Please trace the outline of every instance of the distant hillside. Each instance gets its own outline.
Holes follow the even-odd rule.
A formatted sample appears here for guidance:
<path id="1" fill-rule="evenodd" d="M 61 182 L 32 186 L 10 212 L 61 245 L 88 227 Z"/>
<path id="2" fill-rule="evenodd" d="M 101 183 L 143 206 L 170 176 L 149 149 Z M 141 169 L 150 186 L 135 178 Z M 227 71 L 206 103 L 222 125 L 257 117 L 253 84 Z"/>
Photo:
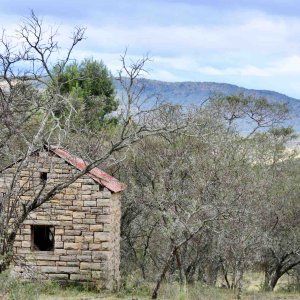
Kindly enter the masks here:
<path id="1" fill-rule="evenodd" d="M 272 91 L 266 90 L 260 90 L 248 89 L 231 84 L 208 82 L 166 82 L 154 80 L 144 79 L 142 80 L 145 85 L 145 95 L 148 96 L 159 94 L 166 100 L 175 103 L 183 105 L 196 104 L 200 104 L 210 96 L 214 95 L 216 93 L 222 93 L 227 95 L 243 93 L 246 95 L 254 95 L 258 97 L 265 97 L 273 102 L 287 103 L 291 113 L 291 119 L 284 125 L 292 125 L 300 133 L 300 100 Z"/>

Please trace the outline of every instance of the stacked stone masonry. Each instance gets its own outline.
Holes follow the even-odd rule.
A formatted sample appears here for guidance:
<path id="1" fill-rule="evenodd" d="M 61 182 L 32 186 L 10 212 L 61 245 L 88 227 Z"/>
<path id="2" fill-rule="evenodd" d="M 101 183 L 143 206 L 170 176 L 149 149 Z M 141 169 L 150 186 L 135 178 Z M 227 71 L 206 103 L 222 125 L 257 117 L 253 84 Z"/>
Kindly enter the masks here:
<path id="1" fill-rule="evenodd" d="M 18 232 L 14 245 L 14 250 L 20 264 L 14 266 L 14 272 L 22 276 L 40 276 L 44 278 L 77 281 L 94 281 L 109 289 L 115 288 L 119 284 L 120 242 L 120 219 L 121 215 L 120 202 L 120 193 L 113 193 L 100 185 L 87 175 L 85 175 L 56 195 L 50 200 L 31 213 Z M 48 191 L 56 185 L 65 181 L 78 172 L 76 168 L 50 152 L 39 152 L 34 155 L 30 156 L 19 174 L 16 196 L 24 203 L 31 201 L 40 190 L 43 183 L 41 174 L 48 174 L 44 192 Z M 41 251 L 34 249 L 32 228 L 37 225 L 54 226 L 54 248 L 50 251 Z M 15 165 L 3 171 L 0 183 L 0 192 L 4 193 L 18 165 Z"/>

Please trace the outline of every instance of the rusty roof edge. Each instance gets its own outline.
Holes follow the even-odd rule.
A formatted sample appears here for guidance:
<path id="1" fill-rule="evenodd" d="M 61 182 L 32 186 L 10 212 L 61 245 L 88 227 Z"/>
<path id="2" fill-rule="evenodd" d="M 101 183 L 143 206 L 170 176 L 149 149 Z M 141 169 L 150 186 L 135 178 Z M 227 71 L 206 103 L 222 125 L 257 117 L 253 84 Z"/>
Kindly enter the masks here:
<path id="1" fill-rule="evenodd" d="M 122 191 L 126 189 L 127 185 L 126 184 L 119 181 L 119 180 L 96 167 L 90 171 L 86 173 L 86 174 L 98 183 L 102 185 L 108 189 L 112 192 L 117 193 Z M 53 152 L 53 153 L 66 161 L 76 168 L 81 171 L 85 169 L 84 168 L 85 167 L 89 165 L 85 161 L 78 157 L 74 155 L 73 155 L 66 150 L 60 147 L 49 147 L 49 151 Z M 76 165 L 76 160 L 81 164 L 85 165 L 82 169 L 77 163 Z M 101 175 L 99 174 L 95 174 L 95 172 L 101 173 Z"/>

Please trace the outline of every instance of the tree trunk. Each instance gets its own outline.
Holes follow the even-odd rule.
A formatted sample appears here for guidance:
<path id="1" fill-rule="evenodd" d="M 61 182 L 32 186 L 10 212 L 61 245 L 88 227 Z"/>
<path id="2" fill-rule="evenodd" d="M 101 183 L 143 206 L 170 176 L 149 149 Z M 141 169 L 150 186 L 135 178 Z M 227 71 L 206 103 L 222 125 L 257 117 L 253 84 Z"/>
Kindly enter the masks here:
<path id="1" fill-rule="evenodd" d="M 183 285 L 184 283 L 184 278 L 183 273 L 182 266 L 179 253 L 178 254 L 178 250 L 176 250 L 175 253 L 176 260 L 179 272 L 180 281 L 180 285 Z"/>
<path id="2" fill-rule="evenodd" d="M 16 232 L 11 232 L 8 238 L 4 238 L 2 244 L 1 243 L 0 262 L 0 273 L 1 273 L 8 269 L 12 260 L 13 260 L 14 253 L 13 252 L 13 245 L 15 240 L 16 234 Z"/>
<path id="3" fill-rule="evenodd" d="M 143 263 L 141 266 L 141 268 L 143 280 L 146 280 L 146 276 L 145 267 Z"/>
<path id="4" fill-rule="evenodd" d="M 264 277 L 265 275 L 263 289 L 265 291 L 271 291 L 270 286 L 271 276 L 270 271 L 269 273 L 266 269 L 265 272 Z"/>
<path id="5" fill-rule="evenodd" d="M 216 284 L 217 279 L 220 267 L 220 265 L 218 261 L 214 260 L 208 265 L 206 272 L 206 282 L 208 285 L 215 286 Z"/>
<path id="6" fill-rule="evenodd" d="M 172 253 L 165 264 L 165 265 L 159 277 L 158 278 L 157 282 L 152 294 L 152 299 L 157 299 L 158 293 L 158 291 L 160 287 L 162 281 L 166 274 L 168 270 L 170 261 L 172 258 L 174 254 L 173 255 L 173 251 Z"/>
<path id="7" fill-rule="evenodd" d="M 2 249 L 0 256 L 0 273 L 1 273 L 8 269 L 12 260 L 13 260 L 13 244 L 10 245 L 3 248 Z"/>
<path id="8" fill-rule="evenodd" d="M 8 269 L 11 262 L 13 258 L 13 254 L 12 253 L 10 254 L 11 253 L 7 254 L 1 255 L 0 260 L 0 273 L 1 273 Z"/>
<path id="9" fill-rule="evenodd" d="M 281 276 L 282 275 L 278 272 L 277 271 L 272 273 L 267 271 L 265 271 L 265 276 L 264 285 L 263 289 L 266 291 L 273 291 L 277 283 Z"/>
<path id="10" fill-rule="evenodd" d="M 185 274 L 185 278 L 187 282 L 188 283 L 193 283 L 195 281 L 195 277 L 196 267 L 194 263 L 193 263 L 189 265 L 186 269 L 184 273 Z M 200 280 L 201 276 L 200 273 L 198 277 Z"/>
<path id="11" fill-rule="evenodd" d="M 270 285 L 271 291 L 273 291 L 277 283 L 281 276 L 281 275 L 276 273 L 271 280 Z"/>
<path id="12" fill-rule="evenodd" d="M 198 229 L 191 233 L 190 234 L 188 237 L 176 245 L 173 245 L 172 251 L 171 252 L 169 256 L 159 277 L 158 278 L 157 282 L 152 294 L 152 299 L 157 299 L 158 291 L 160 287 L 161 283 L 167 272 L 169 268 L 170 264 L 172 260 L 176 254 L 176 250 L 177 251 L 191 239 L 203 228 L 202 225 L 198 228 Z"/>
<path id="13" fill-rule="evenodd" d="M 238 270 L 236 285 L 235 283 L 236 287 L 236 299 L 238 299 L 238 300 L 242 298 L 243 283 L 243 279 L 244 273 L 243 269 L 239 271 Z"/>

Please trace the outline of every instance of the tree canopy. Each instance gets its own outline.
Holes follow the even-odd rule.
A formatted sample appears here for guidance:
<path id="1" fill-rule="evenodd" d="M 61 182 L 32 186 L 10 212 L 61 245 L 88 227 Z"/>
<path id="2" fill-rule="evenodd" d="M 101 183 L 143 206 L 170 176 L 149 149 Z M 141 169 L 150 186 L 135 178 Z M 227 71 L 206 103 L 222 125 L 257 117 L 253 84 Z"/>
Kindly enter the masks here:
<path id="1" fill-rule="evenodd" d="M 73 107 L 77 112 L 76 117 L 77 121 L 86 126 L 92 130 L 96 130 L 110 123 L 116 124 L 117 119 L 110 114 L 117 110 L 118 104 L 111 74 L 103 62 L 92 59 L 86 59 L 79 63 L 74 62 L 66 66 L 65 71 L 61 73 L 56 77 L 59 85 L 60 91 L 63 95 L 69 94 L 71 96 Z M 56 113 L 60 114 L 64 113 L 64 109 L 61 110 Z M 57 72 L 55 68 L 53 72 Z"/>

